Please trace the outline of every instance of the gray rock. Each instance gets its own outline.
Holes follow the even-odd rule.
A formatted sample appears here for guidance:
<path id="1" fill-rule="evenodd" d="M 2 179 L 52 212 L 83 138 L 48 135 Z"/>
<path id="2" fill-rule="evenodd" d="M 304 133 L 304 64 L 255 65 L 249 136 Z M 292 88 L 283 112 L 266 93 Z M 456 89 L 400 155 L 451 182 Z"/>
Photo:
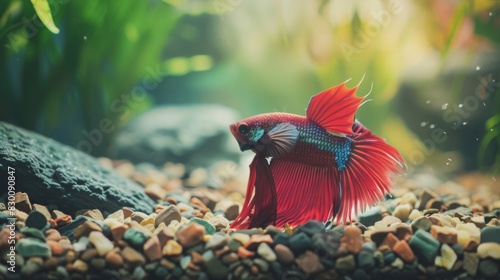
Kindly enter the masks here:
<path id="1" fill-rule="evenodd" d="M 228 160 L 239 161 L 241 154 L 235 141 L 229 131 L 229 124 L 238 120 L 237 114 L 234 110 L 218 105 L 178 105 L 174 106 L 164 106 L 153 109 L 139 116 L 126 125 L 118 134 L 112 148 L 113 157 L 128 159 L 134 162 L 149 162 L 159 166 L 168 161 L 197 166 L 209 166 L 218 160 Z"/>
<path id="2" fill-rule="evenodd" d="M 372 226 L 378 221 L 382 220 L 382 214 L 380 206 L 376 206 L 359 215 L 358 216 L 358 221 L 365 226 Z"/>
<path id="3" fill-rule="evenodd" d="M 28 193 L 31 202 L 45 205 L 54 204 L 58 206 L 60 210 L 66 213 L 73 214 L 78 210 L 85 209 L 99 209 L 106 215 L 120 209 L 125 206 L 149 213 L 153 210 L 154 202 L 145 195 L 142 188 L 132 181 L 122 177 L 111 170 L 103 167 L 92 157 L 82 152 L 35 133 L 17 127 L 0 121 L 0 181 L 7 182 L 7 167 L 15 168 L 16 186 L 16 191 Z M 2 192 L 6 191 L 3 187 Z"/>
<path id="4" fill-rule="evenodd" d="M 493 277 L 497 275 L 499 271 L 499 266 L 494 260 L 490 259 L 483 259 L 485 260 L 481 260 L 479 264 L 479 272 L 483 275 L 487 277 Z"/>
<path id="5" fill-rule="evenodd" d="M 493 242 L 500 243 L 500 226 L 493 226 L 491 227 L 486 227 L 481 230 L 480 238 L 481 242 L 482 243 Z"/>

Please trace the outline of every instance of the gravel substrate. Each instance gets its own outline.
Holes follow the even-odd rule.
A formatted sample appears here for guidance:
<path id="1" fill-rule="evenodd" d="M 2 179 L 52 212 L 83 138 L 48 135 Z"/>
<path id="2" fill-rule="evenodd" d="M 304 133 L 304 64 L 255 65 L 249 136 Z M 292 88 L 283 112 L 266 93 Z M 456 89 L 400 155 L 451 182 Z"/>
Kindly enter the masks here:
<path id="1" fill-rule="evenodd" d="M 235 231 L 229 229 L 230 221 L 237 216 L 244 195 L 234 190 L 235 181 L 228 175 L 218 190 L 200 187 L 207 178 L 207 172 L 202 169 L 193 171 L 187 176 L 183 165 L 167 164 L 163 170 L 139 168 L 125 162 L 112 162 L 102 158 L 102 163 L 142 184 L 148 196 L 159 202 L 153 213 L 136 212 L 129 208 L 124 208 L 105 216 L 98 209 L 83 209 L 76 213 L 63 213 L 57 210 L 57 205 L 32 204 L 27 193 L 16 193 L 15 230 L 15 274 L 8 270 L 11 227 L 4 226 L 12 221 L 5 204 L 1 204 L 0 224 L 4 224 L 0 234 L 0 249 L 5 261 L 0 264 L 0 279 L 293 279 L 500 279 L 500 197 L 490 188 L 480 186 L 478 174 L 452 182 L 438 182 L 416 178 L 398 180 L 394 192 L 378 205 L 365 212 L 349 225 L 333 225 L 312 221 L 297 228 L 278 229 L 272 226 L 266 228 Z"/>

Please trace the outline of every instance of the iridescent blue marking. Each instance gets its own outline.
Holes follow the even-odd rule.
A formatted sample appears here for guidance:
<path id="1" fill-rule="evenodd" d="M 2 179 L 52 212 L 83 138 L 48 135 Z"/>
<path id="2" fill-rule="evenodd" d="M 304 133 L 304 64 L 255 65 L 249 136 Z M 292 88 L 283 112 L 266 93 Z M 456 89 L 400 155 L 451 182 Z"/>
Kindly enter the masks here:
<path id="1" fill-rule="evenodd" d="M 317 125 L 310 125 L 306 126 L 298 126 L 300 142 L 301 141 L 315 145 L 317 149 L 333 153 L 335 154 L 335 161 L 337 165 L 338 170 L 341 171 L 345 169 L 350 155 L 352 150 L 351 147 L 352 140 L 348 138 L 334 136 L 324 131 L 324 129 Z"/>
<path id="2" fill-rule="evenodd" d="M 261 139 L 265 132 L 264 129 L 263 129 L 259 127 L 254 127 L 256 128 L 251 129 L 248 136 L 248 139 L 253 142 L 257 142 Z"/>

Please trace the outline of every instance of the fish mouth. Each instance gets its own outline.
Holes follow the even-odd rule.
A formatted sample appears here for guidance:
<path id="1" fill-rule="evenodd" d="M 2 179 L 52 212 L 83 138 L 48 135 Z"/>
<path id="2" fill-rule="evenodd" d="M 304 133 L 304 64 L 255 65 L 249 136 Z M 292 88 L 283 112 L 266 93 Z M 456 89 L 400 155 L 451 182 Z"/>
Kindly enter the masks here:
<path id="1" fill-rule="evenodd" d="M 248 150 L 254 149 L 256 148 L 253 144 L 245 143 L 247 142 L 242 142 L 238 141 L 238 142 L 240 149 L 242 152 Z"/>

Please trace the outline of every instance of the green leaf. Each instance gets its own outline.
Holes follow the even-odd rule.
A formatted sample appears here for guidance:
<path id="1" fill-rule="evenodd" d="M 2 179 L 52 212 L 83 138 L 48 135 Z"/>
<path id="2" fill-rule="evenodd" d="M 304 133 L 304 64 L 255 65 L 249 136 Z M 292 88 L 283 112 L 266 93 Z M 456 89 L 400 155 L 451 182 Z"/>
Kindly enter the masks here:
<path id="1" fill-rule="evenodd" d="M 488 130 L 492 129 L 496 126 L 500 124 L 500 115 L 495 115 L 486 121 L 486 129 Z"/>
<path id="2" fill-rule="evenodd" d="M 478 164 L 480 167 L 484 167 L 484 159 L 486 155 L 487 150 L 490 144 L 498 137 L 500 137 L 500 130 L 494 130 L 489 132 L 488 132 L 482 140 L 479 147 L 478 154 Z"/>
<path id="3" fill-rule="evenodd" d="M 52 16 L 49 4 L 47 0 L 31 0 L 31 1 L 38 16 L 42 22 L 47 28 L 50 31 L 55 34 L 59 34 L 59 30 L 55 25 Z"/>

